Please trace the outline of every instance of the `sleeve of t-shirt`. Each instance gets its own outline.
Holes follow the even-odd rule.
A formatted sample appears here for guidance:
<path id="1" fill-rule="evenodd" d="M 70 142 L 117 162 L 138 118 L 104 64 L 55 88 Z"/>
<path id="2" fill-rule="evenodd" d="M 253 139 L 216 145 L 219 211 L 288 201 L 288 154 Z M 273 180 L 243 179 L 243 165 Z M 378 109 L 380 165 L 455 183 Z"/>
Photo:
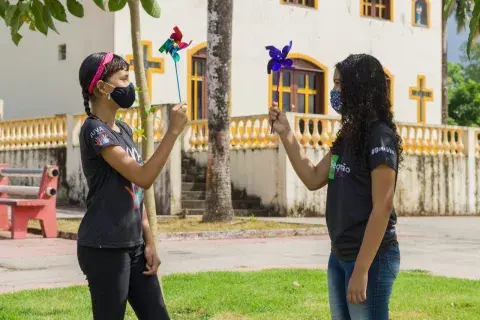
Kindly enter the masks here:
<path id="1" fill-rule="evenodd" d="M 86 125 L 84 132 L 84 137 L 86 144 L 90 146 L 93 151 L 98 155 L 105 148 L 109 146 L 114 146 L 121 145 L 117 139 L 105 123 L 101 122 L 102 121 L 88 119 Z"/>
<path id="2" fill-rule="evenodd" d="M 373 131 L 370 139 L 368 155 L 368 159 L 370 170 L 372 171 L 376 168 L 381 165 L 386 165 L 393 169 L 397 172 L 397 147 L 396 140 L 395 136 L 390 128 L 386 128 L 382 126 Z"/>

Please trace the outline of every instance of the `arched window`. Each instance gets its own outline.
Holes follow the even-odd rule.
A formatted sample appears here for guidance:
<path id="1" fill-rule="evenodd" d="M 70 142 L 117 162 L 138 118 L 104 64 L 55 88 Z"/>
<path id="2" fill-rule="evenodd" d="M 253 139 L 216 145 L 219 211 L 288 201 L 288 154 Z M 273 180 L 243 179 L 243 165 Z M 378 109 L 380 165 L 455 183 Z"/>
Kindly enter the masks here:
<path id="1" fill-rule="evenodd" d="M 313 114 L 326 114 L 326 102 L 325 98 L 326 90 L 325 68 L 307 57 L 303 58 L 292 55 L 294 63 L 295 69 L 291 70 L 287 69 L 283 69 L 280 74 L 280 83 L 278 80 L 279 73 L 274 72 L 270 79 L 270 102 L 276 99 L 277 84 L 279 83 L 279 98 L 278 96 L 279 107 L 286 112 L 293 112 Z"/>
<path id="2" fill-rule="evenodd" d="M 189 61 L 188 72 L 188 85 L 187 83 L 188 92 L 189 118 L 193 120 L 206 119 L 207 117 L 207 105 L 206 60 L 206 42 L 190 50 L 188 56 Z"/>
<path id="3" fill-rule="evenodd" d="M 422 27 L 429 28 L 430 26 L 430 1 L 428 0 L 412 0 L 412 25 L 416 27 Z"/>
<path id="4" fill-rule="evenodd" d="M 361 0 L 361 16 L 370 17 L 393 21 L 393 0 Z"/>
<path id="5" fill-rule="evenodd" d="M 392 106 L 394 105 L 394 77 L 388 69 L 384 68 L 385 75 L 386 77 L 386 81 L 387 85 L 388 95 L 390 99 Z"/>
<path id="6" fill-rule="evenodd" d="M 304 6 L 318 9 L 318 0 L 280 0 L 281 3 L 286 4 L 291 4 Z"/>

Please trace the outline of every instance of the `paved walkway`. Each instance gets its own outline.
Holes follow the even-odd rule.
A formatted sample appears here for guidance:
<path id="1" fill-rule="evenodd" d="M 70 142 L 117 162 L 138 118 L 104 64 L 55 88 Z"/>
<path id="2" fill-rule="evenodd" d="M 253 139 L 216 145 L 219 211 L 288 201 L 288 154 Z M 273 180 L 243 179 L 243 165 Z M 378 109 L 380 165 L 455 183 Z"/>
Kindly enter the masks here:
<path id="1" fill-rule="evenodd" d="M 254 270 L 277 267 L 312 268 L 326 268 L 329 250 L 329 241 L 326 235 L 316 237 L 305 237 L 262 239 L 220 240 L 172 241 L 163 242 L 158 245 L 163 263 L 161 269 L 162 274 L 219 270 Z M 445 218 L 401 218 L 398 226 L 402 255 L 402 269 L 423 269 L 441 275 L 474 279 L 480 279 L 480 217 L 449 217 Z M 62 286 L 85 283 L 76 261 L 76 241 L 58 239 L 44 239 L 33 235 L 24 240 L 8 240 L 8 233 L 0 232 L 0 293 L 33 288 Z M 324 218 L 290 219 L 287 221 L 324 223 Z"/>

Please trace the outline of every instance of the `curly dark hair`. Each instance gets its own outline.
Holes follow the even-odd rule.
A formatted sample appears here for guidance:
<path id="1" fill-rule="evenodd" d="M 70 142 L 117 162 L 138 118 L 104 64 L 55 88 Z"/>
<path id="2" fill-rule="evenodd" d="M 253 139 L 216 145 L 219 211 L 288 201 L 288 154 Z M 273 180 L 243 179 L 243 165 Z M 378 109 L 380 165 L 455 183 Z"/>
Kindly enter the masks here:
<path id="1" fill-rule="evenodd" d="M 373 122 L 380 121 L 384 123 L 395 132 L 399 165 L 403 159 L 402 140 L 397 131 L 397 128 L 393 120 L 393 114 L 387 88 L 386 75 L 381 64 L 375 57 L 365 54 L 355 54 L 349 56 L 343 61 L 336 65 L 336 69 L 340 75 L 341 95 L 341 120 L 342 126 L 337 134 L 337 138 L 333 144 L 332 150 L 338 152 L 341 145 L 345 142 L 348 147 L 352 150 L 356 159 L 365 159 L 361 161 L 356 162 L 361 168 L 366 165 L 368 145 Z"/>
<path id="2" fill-rule="evenodd" d="M 91 115 L 90 104 L 90 100 L 93 100 L 95 96 L 89 94 L 88 89 L 93 78 L 102 60 L 107 53 L 105 52 L 91 54 L 87 57 L 85 59 L 82 63 L 79 70 L 79 80 L 82 91 L 82 95 L 84 102 L 85 111 L 89 116 Z M 117 55 L 114 55 L 112 61 L 105 66 L 105 69 L 100 79 L 100 80 L 107 81 L 112 75 L 121 70 L 129 71 L 129 64 L 121 57 Z"/>

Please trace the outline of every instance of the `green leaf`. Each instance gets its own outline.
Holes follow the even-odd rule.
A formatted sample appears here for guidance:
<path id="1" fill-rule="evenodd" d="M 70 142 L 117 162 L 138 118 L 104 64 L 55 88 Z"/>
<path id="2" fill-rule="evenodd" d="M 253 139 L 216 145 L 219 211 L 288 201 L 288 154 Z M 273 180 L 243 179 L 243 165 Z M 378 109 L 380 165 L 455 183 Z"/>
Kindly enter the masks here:
<path id="1" fill-rule="evenodd" d="M 144 10 L 151 16 L 155 18 L 160 18 L 161 13 L 161 9 L 159 5 L 156 0 L 141 0 L 141 3 Z"/>
<path id="2" fill-rule="evenodd" d="M 105 11 L 105 0 L 93 0 L 96 5 L 101 9 Z"/>
<path id="3" fill-rule="evenodd" d="M 31 21 L 29 26 L 29 30 L 34 31 L 36 31 L 35 22 L 33 21 Z"/>
<path id="4" fill-rule="evenodd" d="M 20 14 L 20 10 L 16 10 L 12 18 L 11 19 L 10 25 L 11 33 L 11 38 L 17 47 L 22 37 L 18 32 L 18 31 L 21 27 L 23 25 L 23 21 L 21 19 Z"/>
<path id="5" fill-rule="evenodd" d="M 16 5 L 11 5 L 6 9 L 5 16 L 4 20 L 7 25 L 7 26 L 11 26 L 11 23 L 12 19 L 14 16 L 18 11 L 18 6 Z"/>
<path id="6" fill-rule="evenodd" d="M 27 14 L 30 10 L 31 5 L 31 1 L 29 0 L 27 1 L 22 1 L 18 3 L 21 15 Z"/>
<path id="7" fill-rule="evenodd" d="M 443 9 L 443 19 L 447 20 L 451 13 L 452 6 L 453 2 L 453 0 L 445 0 L 445 5 Z"/>
<path id="8" fill-rule="evenodd" d="M 12 34 L 17 33 L 21 26 L 20 14 L 20 10 L 16 10 L 10 22 L 11 32 Z"/>
<path id="9" fill-rule="evenodd" d="M 15 45 L 18 46 L 18 45 L 20 41 L 23 37 L 17 32 L 18 33 L 11 33 L 11 38 Z"/>
<path id="10" fill-rule="evenodd" d="M 43 16 L 43 11 L 45 6 L 38 0 L 33 0 L 32 6 L 32 10 L 34 15 L 35 28 L 43 34 L 46 35 L 48 34 L 48 26 L 45 21 L 44 23 Z"/>
<path id="11" fill-rule="evenodd" d="M 51 13 L 52 16 L 56 19 L 63 22 L 68 22 L 67 19 L 66 11 L 62 3 L 58 0 L 45 0 L 45 4 Z"/>
<path id="12" fill-rule="evenodd" d="M 47 7 L 44 7 L 43 10 L 43 15 L 42 13 L 43 20 L 48 27 L 49 28 L 58 34 L 59 34 L 54 24 L 53 18 L 51 13 Z"/>
<path id="13" fill-rule="evenodd" d="M 75 0 L 67 0 L 67 8 L 70 13 L 76 17 L 81 18 L 84 16 L 84 10 L 83 5 L 79 2 Z"/>
<path id="14" fill-rule="evenodd" d="M 0 0 L 0 17 L 5 18 L 5 13 L 9 5 L 9 3 L 5 0 Z"/>
<path id="15" fill-rule="evenodd" d="M 473 41 L 475 37 L 478 33 L 477 32 L 480 16 L 480 2 L 476 1 L 475 5 L 470 22 L 469 29 L 469 36 L 467 42 L 467 55 L 469 59 L 472 46 Z"/>
<path id="16" fill-rule="evenodd" d="M 109 0 L 108 3 L 108 5 L 109 11 L 113 12 L 118 11 L 124 8 L 127 2 L 127 0 Z"/>

